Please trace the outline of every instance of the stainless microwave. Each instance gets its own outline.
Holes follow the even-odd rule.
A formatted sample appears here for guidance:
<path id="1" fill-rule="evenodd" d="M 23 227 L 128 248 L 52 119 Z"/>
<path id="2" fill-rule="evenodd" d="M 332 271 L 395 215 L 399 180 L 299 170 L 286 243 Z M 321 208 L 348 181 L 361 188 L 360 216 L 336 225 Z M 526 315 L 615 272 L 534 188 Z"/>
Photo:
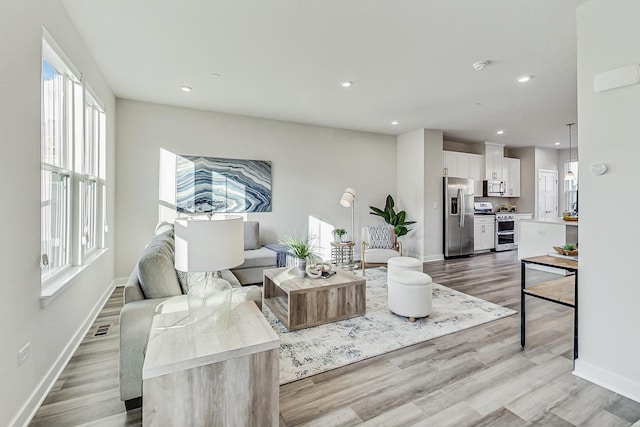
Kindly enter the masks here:
<path id="1" fill-rule="evenodd" d="M 504 195 L 506 186 L 504 181 L 494 180 L 483 180 L 483 197 L 489 197 L 493 196 L 500 197 Z"/>

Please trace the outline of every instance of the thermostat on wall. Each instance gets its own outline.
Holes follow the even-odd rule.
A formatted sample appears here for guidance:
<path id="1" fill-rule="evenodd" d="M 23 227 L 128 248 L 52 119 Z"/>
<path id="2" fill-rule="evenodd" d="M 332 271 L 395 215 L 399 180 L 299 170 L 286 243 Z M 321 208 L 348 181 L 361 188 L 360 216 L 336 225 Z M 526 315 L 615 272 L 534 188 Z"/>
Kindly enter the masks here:
<path id="1" fill-rule="evenodd" d="M 591 165 L 591 172 L 596 175 L 600 175 L 604 174 L 607 170 L 607 168 L 605 164 L 601 163 L 598 163 Z"/>

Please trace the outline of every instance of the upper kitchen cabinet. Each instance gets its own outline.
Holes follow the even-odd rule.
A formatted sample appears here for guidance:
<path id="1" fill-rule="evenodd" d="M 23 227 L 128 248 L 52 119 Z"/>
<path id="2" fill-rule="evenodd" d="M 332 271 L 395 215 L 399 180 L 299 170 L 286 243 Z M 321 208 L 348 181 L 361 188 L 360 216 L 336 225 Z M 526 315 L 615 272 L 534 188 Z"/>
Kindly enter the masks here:
<path id="1" fill-rule="evenodd" d="M 454 177 L 460 177 L 458 174 L 458 154 L 460 153 L 449 151 L 443 151 L 443 176 Z"/>
<path id="2" fill-rule="evenodd" d="M 507 158 L 503 158 L 502 176 L 502 180 L 506 182 L 505 195 L 504 193 L 503 197 L 520 197 L 520 159 L 512 158 Z"/>
<path id="3" fill-rule="evenodd" d="M 487 180 L 503 180 L 503 167 L 504 149 L 504 145 L 486 142 L 485 145 L 485 176 Z"/>
<path id="4" fill-rule="evenodd" d="M 443 175 L 451 177 L 470 178 L 480 181 L 483 179 L 481 173 L 483 160 L 481 155 L 461 152 L 447 151 L 443 151 Z"/>
<path id="5" fill-rule="evenodd" d="M 475 180 L 475 195 L 482 195 L 482 185 L 484 166 L 484 161 L 482 155 L 461 152 L 447 151 L 443 151 L 443 175 L 451 177 L 470 178 Z"/>

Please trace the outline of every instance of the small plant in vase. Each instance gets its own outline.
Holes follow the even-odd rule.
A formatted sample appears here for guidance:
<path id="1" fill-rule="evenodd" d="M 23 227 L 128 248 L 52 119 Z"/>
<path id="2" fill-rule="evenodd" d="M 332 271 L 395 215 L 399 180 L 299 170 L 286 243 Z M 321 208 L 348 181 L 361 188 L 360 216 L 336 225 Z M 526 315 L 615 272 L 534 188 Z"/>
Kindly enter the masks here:
<path id="1" fill-rule="evenodd" d="M 333 232 L 335 237 L 335 241 L 339 242 L 342 241 L 343 237 L 346 236 L 347 232 L 346 229 L 342 228 L 335 228 Z"/>
<path id="2" fill-rule="evenodd" d="M 288 248 L 293 255 L 298 259 L 298 277 L 304 277 L 306 268 L 307 259 L 309 259 L 314 255 L 312 249 L 313 246 L 311 242 L 313 239 L 308 236 L 303 238 L 297 237 L 299 236 L 289 234 L 284 236 L 280 241 L 280 244 Z"/>

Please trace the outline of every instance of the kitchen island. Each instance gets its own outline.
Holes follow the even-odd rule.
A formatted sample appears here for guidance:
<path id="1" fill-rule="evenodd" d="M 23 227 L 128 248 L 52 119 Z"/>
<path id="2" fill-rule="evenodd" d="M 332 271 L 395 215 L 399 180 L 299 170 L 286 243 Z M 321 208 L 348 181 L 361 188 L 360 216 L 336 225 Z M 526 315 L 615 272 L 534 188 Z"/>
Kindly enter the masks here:
<path id="1" fill-rule="evenodd" d="M 518 250 L 518 258 L 521 260 L 525 258 L 550 254 L 554 253 L 553 246 L 562 246 L 566 244 L 572 244 L 577 245 L 578 241 L 578 221 L 566 221 L 561 218 L 547 220 L 521 220 Z"/>

